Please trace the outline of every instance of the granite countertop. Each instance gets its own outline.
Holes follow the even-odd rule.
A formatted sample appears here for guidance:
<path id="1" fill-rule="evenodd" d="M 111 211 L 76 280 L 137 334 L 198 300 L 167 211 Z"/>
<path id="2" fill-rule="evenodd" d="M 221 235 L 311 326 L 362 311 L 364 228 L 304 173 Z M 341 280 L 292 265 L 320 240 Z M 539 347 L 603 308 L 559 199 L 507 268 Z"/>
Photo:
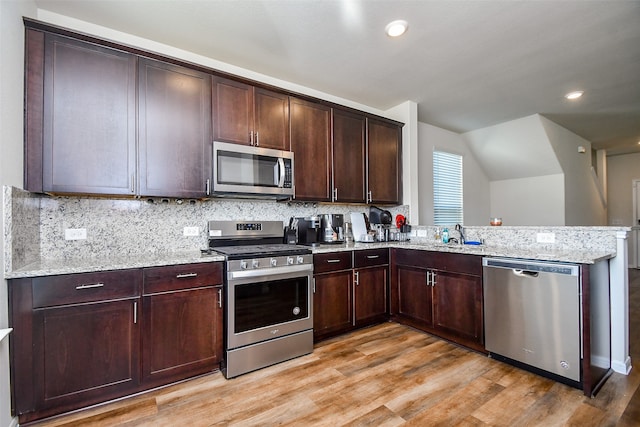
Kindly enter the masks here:
<path id="1" fill-rule="evenodd" d="M 592 264 L 596 262 L 614 257 L 616 253 L 602 251 L 552 250 L 511 247 L 483 246 L 417 242 L 405 241 L 407 242 L 384 242 L 341 244 L 326 244 L 311 248 L 314 254 L 344 251 L 386 248 L 400 248 L 497 257 L 503 257 L 562 262 L 581 264 Z M 208 262 L 224 261 L 225 257 L 221 255 L 204 256 L 198 251 L 152 254 L 123 257 L 70 259 L 42 259 L 10 272 L 5 272 L 5 279 L 11 279 L 101 271 Z"/>
<path id="2" fill-rule="evenodd" d="M 78 273 L 148 267 L 209 262 L 224 261 L 225 257 L 221 255 L 213 255 L 203 256 L 199 250 L 184 252 L 149 254 L 143 254 L 135 256 L 99 258 L 67 259 L 42 259 L 10 272 L 5 272 L 5 278 L 10 279 Z"/>
<path id="3" fill-rule="evenodd" d="M 552 261 L 582 264 L 593 264 L 599 261 L 614 257 L 617 253 L 608 251 L 586 251 L 562 249 L 550 249 L 498 246 L 448 244 L 433 242 L 418 242 L 407 241 L 403 242 L 383 242 L 340 244 L 331 244 L 321 245 L 313 248 L 313 253 L 324 253 L 340 251 L 384 248 L 388 247 L 442 252 L 467 254 L 484 256 L 528 259 L 546 261 Z"/>

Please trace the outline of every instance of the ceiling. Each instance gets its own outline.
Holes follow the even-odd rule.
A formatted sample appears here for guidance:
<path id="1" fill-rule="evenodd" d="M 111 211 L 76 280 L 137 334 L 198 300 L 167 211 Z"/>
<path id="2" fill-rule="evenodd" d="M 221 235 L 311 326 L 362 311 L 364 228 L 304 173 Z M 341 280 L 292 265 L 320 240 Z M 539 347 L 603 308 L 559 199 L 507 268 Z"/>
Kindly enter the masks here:
<path id="1" fill-rule="evenodd" d="M 608 155 L 640 151 L 640 0 L 472 1 L 437 0 L 145 0 L 35 0 L 39 8 L 173 46 L 263 74 L 383 110 L 409 100 L 417 102 L 420 121 L 460 133 L 539 113 L 590 141 L 594 149 L 607 149 Z M 385 25 L 396 18 L 409 21 L 409 31 L 403 36 L 394 40 L 384 33 Z M 573 103 L 562 96 L 571 90 L 584 90 L 584 96 Z"/>

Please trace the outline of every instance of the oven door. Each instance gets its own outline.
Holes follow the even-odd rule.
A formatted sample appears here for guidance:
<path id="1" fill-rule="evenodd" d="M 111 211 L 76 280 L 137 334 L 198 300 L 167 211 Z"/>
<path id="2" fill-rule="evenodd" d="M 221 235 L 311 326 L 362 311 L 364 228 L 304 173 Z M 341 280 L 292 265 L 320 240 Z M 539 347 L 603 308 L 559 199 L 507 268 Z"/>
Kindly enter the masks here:
<path id="1" fill-rule="evenodd" d="M 276 267 L 271 269 L 227 272 L 227 350 L 236 348 L 307 330 L 311 330 L 313 326 L 313 304 L 312 279 L 313 269 L 312 265 Z"/>

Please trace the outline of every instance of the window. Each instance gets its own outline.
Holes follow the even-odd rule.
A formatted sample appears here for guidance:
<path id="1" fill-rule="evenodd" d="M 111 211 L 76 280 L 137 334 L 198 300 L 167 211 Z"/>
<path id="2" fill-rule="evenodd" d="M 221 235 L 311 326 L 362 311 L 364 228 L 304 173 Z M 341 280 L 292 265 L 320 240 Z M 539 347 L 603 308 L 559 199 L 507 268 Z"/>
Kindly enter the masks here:
<path id="1" fill-rule="evenodd" d="M 455 154 L 439 151 L 434 151 L 433 156 L 433 177 L 434 199 L 434 225 L 451 225 L 463 222 L 463 200 L 462 169 L 462 156 Z"/>

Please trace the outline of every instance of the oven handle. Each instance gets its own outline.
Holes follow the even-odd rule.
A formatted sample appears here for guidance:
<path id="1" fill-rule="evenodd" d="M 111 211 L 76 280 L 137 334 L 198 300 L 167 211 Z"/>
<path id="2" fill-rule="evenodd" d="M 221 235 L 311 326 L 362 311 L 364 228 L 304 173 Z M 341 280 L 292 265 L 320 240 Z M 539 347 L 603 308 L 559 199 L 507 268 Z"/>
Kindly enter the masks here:
<path id="1" fill-rule="evenodd" d="M 309 264 L 305 265 L 301 265 L 277 267 L 253 270 L 248 270 L 233 272 L 228 272 L 228 280 L 240 279 L 247 278 L 266 277 L 303 272 L 310 273 L 313 271 L 313 266 Z"/>

